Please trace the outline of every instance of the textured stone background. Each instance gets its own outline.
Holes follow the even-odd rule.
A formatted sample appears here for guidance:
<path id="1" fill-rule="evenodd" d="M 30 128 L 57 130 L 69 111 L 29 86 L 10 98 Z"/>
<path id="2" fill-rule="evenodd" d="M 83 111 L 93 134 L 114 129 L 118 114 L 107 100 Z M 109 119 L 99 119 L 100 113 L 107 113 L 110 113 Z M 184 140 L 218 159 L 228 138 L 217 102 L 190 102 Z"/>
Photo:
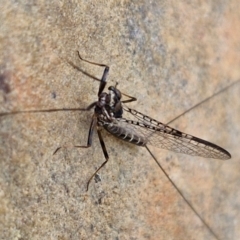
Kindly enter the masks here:
<path id="1" fill-rule="evenodd" d="M 19 110 L 73 107 L 83 107 L 96 100 L 98 83 L 70 66 L 66 61 L 71 61 L 82 69 L 98 77 L 102 74 L 103 69 L 81 62 L 76 56 L 76 49 L 87 59 L 110 65 L 109 84 L 114 85 L 117 80 L 122 91 L 138 98 L 131 106 L 163 122 L 167 122 L 213 94 L 236 82 L 236 84 L 202 104 L 174 122 L 171 126 L 213 142 L 229 150 L 233 157 L 228 161 L 223 161 L 183 155 L 151 147 L 154 154 L 173 180 L 220 239 L 240 239 L 240 155 L 239 151 L 240 119 L 240 82 L 240 21 L 240 9 L 238 0 L 222 1 L 117 1 L 7 1 L 1 0 L 0 5 L 0 112 Z M 215 239 L 167 180 L 146 149 L 130 145 L 104 133 L 105 142 L 111 159 L 106 167 L 100 171 L 100 182 L 92 180 L 89 191 L 85 192 L 86 182 L 93 172 L 105 160 L 96 135 L 92 149 L 63 149 L 53 156 L 54 149 L 64 144 L 86 144 L 89 122 L 92 113 L 59 112 L 55 113 L 25 114 L 0 117 L 0 239 L 183 239 Z"/>

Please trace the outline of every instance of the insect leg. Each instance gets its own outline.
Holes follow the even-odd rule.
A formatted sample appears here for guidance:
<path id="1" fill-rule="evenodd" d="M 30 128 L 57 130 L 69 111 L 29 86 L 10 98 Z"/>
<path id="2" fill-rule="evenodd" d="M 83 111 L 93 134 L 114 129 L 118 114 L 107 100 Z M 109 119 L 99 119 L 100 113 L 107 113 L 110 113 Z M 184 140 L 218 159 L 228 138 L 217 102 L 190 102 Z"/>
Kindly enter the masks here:
<path id="1" fill-rule="evenodd" d="M 96 104 L 98 102 L 93 102 L 93 103 L 89 105 L 89 106 L 85 108 L 82 108 L 79 110 L 84 111 L 88 111 L 92 109 Z"/>
<path id="2" fill-rule="evenodd" d="M 105 87 L 106 86 L 106 82 L 107 76 L 109 72 L 109 66 L 107 66 L 107 65 L 94 62 L 92 62 L 82 58 L 79 52 L 80 51 L 77 51 L 78 55 L 81 60 L 91 64 L 96 65 L 102 67 L 104 67 L 104 71 L 101 79 L 100 82 L 98 94 L 98 96 L 101 94 Z"/>
<path id="3" fill-rule="evenodd" d="M 131 96 L 124 93 L 121 94 L 129 98 L 130 99 L 121 101 L 123 103 L 127 103 L 135 101 L 137 101 L 137 98 Z"/>
<path id="4" fill-rule="evenodd" d="M 178 193 L 183 199 L 189 207 L 196 215 L 201 221 L 209 231 L 215 238 L 215 239 L 219 240 L 219 239 L 218 235 L 214 232 L 208 224 L 201 216 L 193 206 L 187 199 L 178 187 L 172 180 L 162 166 L 150 150 L 147 145 L 145 147 L 154 160 L 160 168 L 169 181 Z"/>
<path id="5" fill-rule="evenodd" d="M 80 146 L 76 145 L 73 147 L 80 148 L 87 148 L 91 147 L 92 143 L 93 133 L 93 131 L 95 127 L 97 122 L 97 117 L 96 119 L 95 114 L 92 118 L 92 121 L 89 129 L 88 138 L 87 145 L 85 146 Z M 63 147 L 59 147 L 54 151 L 53 155 L 57 153 L 61 148 L 68 148 L 71 146 L 61 146 Z M 90 107 L 92 104 L 89 106 Z M 72 146 L 71 147 L 72 149 Z"/>
<path id="6" fill-rule="evenodd" d="M 84 108 L 70 108 L 54 109 L 50 109 L 34 110 L 23 110 L 8 112 L 2 112 L 0 113 L 0 117 L 3 116 L 12 115 L 28 113 L 44 113 L 55 112 L 72 111 L 88 111 L 92 109 L 96 104 L 96 102 L 91 103 L 88 107 Z"/>
<path id="7" fill-rule="evenodd" d="M 92 179 L 95 175 L 108 161 L 109 157 L 106 149 L 105 144 L 102 137 L 101 132 L 100 128 L 99 130 L 98 128 L 97 131 L 99 139 L 104 155 L 106 160 L 101 164 L 101 165 L 94 173 L 89 179 L 87 183 L 87 192 L 88 190 L 89 184 Z"/>

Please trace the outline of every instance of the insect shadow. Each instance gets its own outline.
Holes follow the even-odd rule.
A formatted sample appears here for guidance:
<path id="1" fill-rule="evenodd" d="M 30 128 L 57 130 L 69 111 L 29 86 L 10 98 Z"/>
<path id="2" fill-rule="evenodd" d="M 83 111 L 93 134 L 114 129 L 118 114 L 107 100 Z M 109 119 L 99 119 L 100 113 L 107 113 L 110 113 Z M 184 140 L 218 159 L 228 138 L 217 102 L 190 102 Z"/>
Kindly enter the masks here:
<path id="1" fill-rule="evenodd" d="M 117 87 L 117 85 L 108 87 L 108 93 L 104 92 L 107 82 L 107 78 L 109 71 L 109 66 L 100 63 L 92 62 L 82 58 L 79 52 L 77 52 L 80 59 L 81 60 L 90 64 L 102 67 L 104 68 L 103 74 L 101 80 L 80 69 L 71 62 L 68 63 L 92 79 L 99 81 L 98 100 L 92 103 L 87 108 L 67 108 L 61 109 L 31 110 L 10 112 L 0 113 L 0 116 L 12 115 L 22 113 L 52 112 L 63 111 L 89 111 L 94 109 L 88 134 L 87 144 L 82 146 L 76 145 L 73 147 L 80 148 L 87 148 L 91 147 L 93 139 L 93 133 L 96 129 L 105 160 L 92 175 L 87 182 L 87 192 L 90 183 L 93 178 L 108 161 L 109 157 L 101 132 L 104 129 L 116 137 L 136 145 L 145 147 L 171 183 L 187 204 L 198 217 L 213 236 L 217 239 L 219 239 L 217 235 L 199 214 L 167 174 L 148 147 L 148 144 L 157 147 L 173 151 L 179 153 L 207 158 L 212 158 L 224 160 L 230 159 L 231 157 L 230 153 L 221 147 L 200 138 L 184 133 L 154 119 L 134 109 L 127 107 L 126 104 L 137 100 L 136 98 L 121 92 Z M 229 88 L 236 83 L 234 83 L 202 101 L 175 118 L 170 122 L 168 124 L 172 122 L 193 109 Z M 69 146 L 61 146 L 56 149 L 53 154 L 55 154 L 62 148 L 66 148 Z M 128 119 L 124 118 L 124 113 L 128 113 L 132 119 Z M 122 100 L 123 95 L 126 99 Z"/>

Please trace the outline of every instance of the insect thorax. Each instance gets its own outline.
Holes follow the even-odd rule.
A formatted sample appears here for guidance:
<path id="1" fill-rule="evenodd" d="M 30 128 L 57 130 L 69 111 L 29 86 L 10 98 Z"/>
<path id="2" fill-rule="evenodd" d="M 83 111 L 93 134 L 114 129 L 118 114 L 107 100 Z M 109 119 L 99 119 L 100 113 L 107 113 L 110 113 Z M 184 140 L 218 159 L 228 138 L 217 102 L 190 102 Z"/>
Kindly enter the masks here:
<path id="1" fill-rule="evenodd" d="M 100 94 L 99 98 L 97 104 L 96 102 L 95 113 L 97 114 L 100 121 L 102 120 L 112 122 L 114 118 L 122 118 L 123 111 L 122 107 L 121 98 L 121 92 L 115 87 L 111 86 L 110 88 L 109 86 L 109 93 L 104 92 Z"/>

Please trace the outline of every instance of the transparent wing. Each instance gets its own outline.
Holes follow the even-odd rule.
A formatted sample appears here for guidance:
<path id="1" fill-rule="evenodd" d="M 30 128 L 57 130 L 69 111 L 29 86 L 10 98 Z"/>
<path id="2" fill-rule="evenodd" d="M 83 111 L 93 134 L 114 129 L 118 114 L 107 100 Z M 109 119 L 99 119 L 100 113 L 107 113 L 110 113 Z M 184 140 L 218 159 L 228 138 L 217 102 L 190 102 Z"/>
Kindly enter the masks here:
<path id="1" fill-rule="evenodd" d="M 214 144 L 204 140 L 185 133 L 179 131 L 164 124 L 141 113 L 137 111 L 124 106 L 124 110 L 132 115 L 138 121 L 121 118 L 116 120 L 113 124 L 115 128 L 122 129 L 126 132 L 122 135 L 139 136 L 145 144 L 149 144 L 157 147 L 170 150 L 175 152 L 182 153 L 190 155 L 199 156 L 206 158 L 225 159 L 231 158 L 231 155 L 227 151 L 220 147 Z M 127 139 L 128 141 L 137 144 L 133 141 L 131 141 L 131 137 Z M 117 135 L 112 132 L 112 134 Z M 119 137 L 123 139 L 123 137 Z"/>

